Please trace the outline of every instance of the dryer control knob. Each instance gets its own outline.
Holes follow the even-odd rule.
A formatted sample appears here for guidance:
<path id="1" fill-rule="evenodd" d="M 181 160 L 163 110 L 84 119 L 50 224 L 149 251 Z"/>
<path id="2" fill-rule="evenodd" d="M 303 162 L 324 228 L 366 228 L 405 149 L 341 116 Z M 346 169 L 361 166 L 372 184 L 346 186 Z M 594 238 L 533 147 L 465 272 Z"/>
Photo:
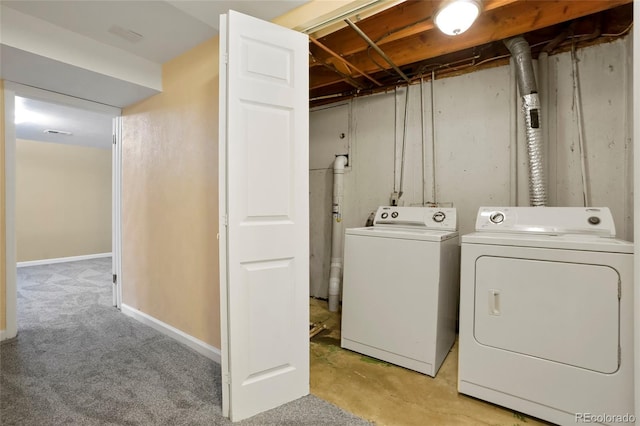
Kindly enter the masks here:
<path id="1" fill-rule="evenodd" d="M 592 216 L 588 218 L 588 222 L 592 225 L 598 225 L 601 221 L 599 217 L 595 216 Z"/>
<path id="2" fill-rule="evenodd" d="M 491 222 L 495 224 L 499 224 L 503 222 L 504 220 L 504 214 L 501 212 L 493 212 L 490 216 L 489 218 Z"/>
<path id="3" fill-rule="evenodd" d="M 388 213 L 386 212 L 385 212 L 381 214 L 381 218 L 384 219 L 386 219 L 388 217 Z"/>
<path id="4" fill-rule="evenodd" d="M 393 218 L 397 218 L 399 214 L 397 214 L 399 213 L 395 211 L 391 213 L 391 217 Z"/>
<path id="5" fill-rule="evenodd" d="M 444 221 L 446 217 L 445 213 L 441 211 L 435 212 L 432 218 L 436 223 L 440 223 Z"/>

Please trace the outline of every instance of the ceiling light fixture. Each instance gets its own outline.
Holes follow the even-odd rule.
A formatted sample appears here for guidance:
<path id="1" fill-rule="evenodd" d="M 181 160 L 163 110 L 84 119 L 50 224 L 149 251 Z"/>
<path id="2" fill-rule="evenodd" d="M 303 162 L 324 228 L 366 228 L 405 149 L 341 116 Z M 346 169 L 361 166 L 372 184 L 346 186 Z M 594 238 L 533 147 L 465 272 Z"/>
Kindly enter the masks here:
<path id="1" fill-rule="evenodd" d="M 124 28 L 120 26 L 116 25 L 112 25 L 108 30 L 109 33 L 116 35 L 131 43 L 136 43 L 142 40 L 144 36 L 132 30 Z"/>
<path id="2" fill-rule="evenodd" d="M 50 129 L 46 129 L 42 132 L 49 134 L 62 135 L 66 136 L 70 136 L 73 134 L 70 132 L 62 130 Z"/>
<path id="3" fill-rule="evenodd" d="M 454 36 L 462 33 L 469 29 L 480 13 L 481 7 L 481 0 L 445 0 L 441 5 L 434 16 L 434 23 L 443 33 Z"/>

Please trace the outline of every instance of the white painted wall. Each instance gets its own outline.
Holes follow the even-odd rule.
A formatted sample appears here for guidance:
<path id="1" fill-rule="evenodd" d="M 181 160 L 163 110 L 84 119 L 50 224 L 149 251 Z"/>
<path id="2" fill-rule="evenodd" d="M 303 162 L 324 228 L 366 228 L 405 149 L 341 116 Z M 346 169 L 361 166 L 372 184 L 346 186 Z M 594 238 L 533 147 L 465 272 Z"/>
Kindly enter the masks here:
<path id="1" fill-rule="evenodd" d="M 433 86 L 435 145 L 432 136 L 431 81 L 409 87 L 403 205 L 420 205 L 424 201 L 451 202 L 458 210 L 460 234 L 473 232 L 477 208 L 484 205 L 528 205 L 528 177 L 524 130 L 514 73 L 508 65 L 454 77 L 436 80 Z M 630 37 L 613 42 L 578 50 L 580 82 L 582 91 L 585 144 L 588 155 L 588 175 L 593 204 L 611 208 L 620 238 L 633 240 L 633 222 L 631 120 L 632 54 Z M 379 206 L 389 204 L 390 195 L 399 183 L 406 87 L 396 91 L 353 99 L 350 103 L 349 118 L 350 169 L 345 175 L 344 228 L 364 226 L 368 215 Z M 547 73 L 549 82 L 549 128 L 548 149 L 549 205 L 582 206 L 582 192 L 576 120 L 573 105 L 570 52 L 549 57 Z M 328 170 L 311 170 L 311 251 L 312 255 L 311 294 L 316 297 L 327 297 L 329 260 L 332 171 Z M 313 129 L 338 129 L 345 118 L 326 113 L 326 107 L 311 111 L 311 151 L 315 144 L 327 144 L 327 134 Z M 421 90 L 423 95 L 424 129 L 421 125 Z M 433 189 L 433 156 L 435 151 L 435 195 Z"/>
<path id="2" fill-rule="evenodd" d="M 161 65 L 137 56 L 118 48 L 101 43 L 89 38 L 7 7 L 0 5 L 1 39 L 2 44 L 94 72 L 160 91 L 162 90 L 162 72 Z"/>

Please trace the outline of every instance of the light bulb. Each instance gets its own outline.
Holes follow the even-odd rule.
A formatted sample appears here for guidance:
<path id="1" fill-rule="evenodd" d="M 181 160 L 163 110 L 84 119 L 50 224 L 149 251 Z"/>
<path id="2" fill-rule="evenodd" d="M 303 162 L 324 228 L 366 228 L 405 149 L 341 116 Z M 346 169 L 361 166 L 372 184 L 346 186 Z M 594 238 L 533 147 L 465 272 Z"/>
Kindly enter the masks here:
<path id="1" fill-rule="evenodd" d="M 473 0 L 453 0 L 445 3 L 436 13 L 434 19 L 435 25 L 444 33 L 448 35 L 458 35 L 468 30 L 479 15 L 481 7 L 479 1 Z"/>

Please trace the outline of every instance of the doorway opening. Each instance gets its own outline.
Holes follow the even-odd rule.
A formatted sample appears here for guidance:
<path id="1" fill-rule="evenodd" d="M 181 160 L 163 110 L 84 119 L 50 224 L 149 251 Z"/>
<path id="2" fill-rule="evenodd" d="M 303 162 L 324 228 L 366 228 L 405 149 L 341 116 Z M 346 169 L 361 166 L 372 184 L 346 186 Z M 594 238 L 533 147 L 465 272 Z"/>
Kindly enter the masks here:
<path id="1" fill-rule="evenodd" d="M 6 206 L 7 218 L 6 240 L 7 268 L 6 292 L 7 316 L 6 338 L 15 337 L 21 328 L 36 321 L 45 327 L 50 320 L 46 307 L 73 309 L 94 303 L 118 307 L 120 291 L 114 280 L 120 264 L 119 189 L 120 158 L 114 144 L 119 137 L 119 109 L 5 81 Z"/>

